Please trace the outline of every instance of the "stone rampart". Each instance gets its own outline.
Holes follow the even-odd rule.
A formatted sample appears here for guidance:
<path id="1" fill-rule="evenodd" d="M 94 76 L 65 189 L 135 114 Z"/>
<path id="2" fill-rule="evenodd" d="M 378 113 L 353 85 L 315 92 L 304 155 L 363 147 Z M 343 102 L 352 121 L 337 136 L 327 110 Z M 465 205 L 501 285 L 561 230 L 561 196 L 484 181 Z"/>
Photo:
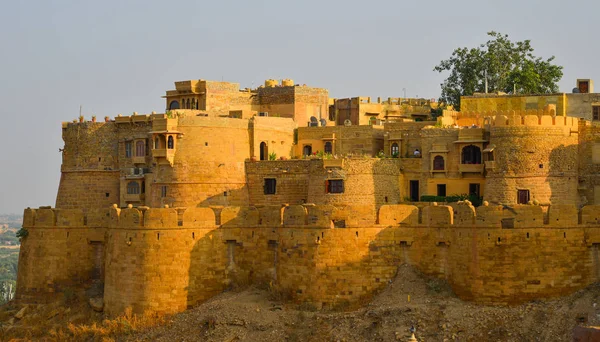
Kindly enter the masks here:
<path id="1" fill-rule="evenodd" d="M 21 250 L 18 284 L 18 298 L 32 300 L 96 278 L 100 266 L 105 288 L 105 309 L 110 315 L 118 314 L 130 307 L 136 312 L 178 312 L 216 295 L 233 284 L 265 283 L 297 301 L 310 303 L 316 306 L 345 306 L 370 297 L 392 280 L 400 263 L 409 263 L 427 274 L 446 279 L 461 298 L 487 303 L 515 303 L 564 295 L 584 287 L 597 280 L 598 257 L 600 242 L 600 206 L 588 206 L 578 210 L 575 206 L 559 205 L 546 208 L 531 205 L 473 207 L 465 202 L 450 206 L 432 205 L 421 208 L 408 205 L 382 205 L 376 217 L 365 214 L 372 209 L 358 206 L 305 205 L 209 208 L 114 208 L 89 211 L 57 209 L 27 209 L 24 214 L 24 225 L 29 231 Z"/>

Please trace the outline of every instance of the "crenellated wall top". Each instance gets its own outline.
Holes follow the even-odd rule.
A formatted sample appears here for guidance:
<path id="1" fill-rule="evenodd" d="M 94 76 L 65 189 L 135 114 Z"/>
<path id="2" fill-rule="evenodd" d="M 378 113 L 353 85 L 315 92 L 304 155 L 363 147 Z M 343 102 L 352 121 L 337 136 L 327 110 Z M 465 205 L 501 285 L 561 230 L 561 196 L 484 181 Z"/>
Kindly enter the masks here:
<path id="1" fill-rule="evenodd" d="M 194 208 L 108 208 L 91 210 L 86 213 L 77 209 L 53 209 L 49 208 L 25 209 L 24 214 L 23 226 L 27 228 L 49 228 L 53 227 L 96 228 L 153 229 L 210 228 L 279 227 L 295 227 L 302 226 L 324 228 L 331 228 L 335 226 L 354 227 L 365 227 L 381 225 L 388 226 L 466 228 L 480 227 L 485 228 L 515 228 L 544 227 L 553 228 L 600 227 L 600 205 L 589 205 L 580 209 L 570 205 L 553 205 L 547 208 L 534 205 L 485 205 L 475 208 L 467 202 L 461 202 L 448 205 L 432 205 L 421 207 L 401 204 L 381 206 L 375 218 L 365 214 L 369 211 L 367 206 L 338 206 L 310 204 L 256 207 Z"/>

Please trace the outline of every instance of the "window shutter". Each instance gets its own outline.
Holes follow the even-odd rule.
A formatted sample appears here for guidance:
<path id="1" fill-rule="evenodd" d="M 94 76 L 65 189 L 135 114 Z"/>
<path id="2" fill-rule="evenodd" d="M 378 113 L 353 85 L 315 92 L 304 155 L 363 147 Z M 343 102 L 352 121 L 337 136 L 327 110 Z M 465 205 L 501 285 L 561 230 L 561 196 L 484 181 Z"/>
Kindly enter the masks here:
<path id="1" fill-rule="evenodd" d="M 326 180 L 325 183 L 325 193 L 329 193 L 329 180 Z"/>

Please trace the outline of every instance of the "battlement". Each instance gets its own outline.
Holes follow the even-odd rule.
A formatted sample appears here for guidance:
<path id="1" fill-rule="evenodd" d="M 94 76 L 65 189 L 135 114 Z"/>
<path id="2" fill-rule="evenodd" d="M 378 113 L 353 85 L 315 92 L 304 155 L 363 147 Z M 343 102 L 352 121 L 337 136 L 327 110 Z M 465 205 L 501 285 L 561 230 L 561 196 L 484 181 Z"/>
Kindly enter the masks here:
<path id="1" fill-rule="evenodd" d="M 371 97 L 357 97 L 351 99 L 358 103 L 363 104 L 387 104 L 396 105 L 419 106 L 430 106 L 432 100 L 421 98 L 410 98 L 390 97 L 386 98 L 388 99 L 383 99 L 379 96 L 375 102 Z"/>
<path id="2" fill-rule="evenodd" d="M 563 117 L 544 115 L 527 114 L 523 115 L 513 114 L 505 115 L 501 112 L 496 115 L 489 118 L 484 119 L 484 125 L 488 124 L 493 127 L 519 126 L 538 127 L 566 127 L 574 129 L 578 128 L 579 121 L 578 118 L 568 117 Z"/>
<path id="3" fill-rule="evenodd" d="M 193 208 L 109 208 L 92 210 L 86 213 L 77 209 L 55 209 L 45 208 L 24 210 L 23 226 L 27 228 L 49 228 L 53 227 L 92 228 L 162 229 L 208 228 L 299 227 L 332 228 L 337 227 L 358 228 L 386 226 L 448 228 L 579 228 L 600 227 L 600 205 L 588 205 L 579 210 L 576 206 L 566 205 L 553 205 L 548 207 L 529 205 L 504 206 L 500 205 L 483 205 L 475 209 L 470 203 L 461 202 L 448 205 L 432 205 L 421 207 L 410 205 L 382 205 L 375 218 L 369 215 L 373 208 L 363 205 L 346 206 L 318 205 L 313 204 L 253 207 Z"/>
<path id="4" fill-rule="evenodd" d="M 490 127 L 510 127 L 514 126 L 537 127 L 567 127 L 577 129 L 579 124 L 579 118 L 556 115 L 556 109 L 552 106 L 547 106 L 546 108 L 537 110 L 475 111 L 468 111 L 458 112 L 445 110 L 443 116 L 439 119 L 442 125 L 447 126 L 455 125 L 461 127 L 471 126 Z"/>
<path id="5" fill-rule="evenodd" d="M 175 130 L 178 124 L 182 125 L 199 126 L 229 127 L 233 125 L 241 127 L 247 127 L 249 119 L 270 127 L 274 125 L 278 128 L 292 129 L 296 127 L 292 119 L 281 117 L 262 117 L 256 116 L 247 119 L 207 116 L 201 110 L 178 109 L 168 113 L 160 113 L 142 114 L 134 113 L 131 115 L 120 115 L 104 121 L 86 121 L 62 122 L 62 128 L 65 129 L 71 127 L 99 127 L 105 124 L 136 124 L 145 123 L 152 124 L 152 129 L 156 131 L 163 130 Z"/>
<path id="6" fill-rule="evenodd" d="M 75 126 L 83 126 L 92 124 L 99 125 L 103 125 L 109 123 L 146 123 L 151 122 L 156 119 L 162 119 L 167 118 L 168 115 L 164 113 L 157 114 L 154 110 L 151 114 L 138 114 L 137 112 L 133 112 L 132 115 L 123 115 L 119 114 L 112 118 L 110 116 L 106 116 L 101 120 L 97 120 L 96 116 L 92 116 L 91 120 L 86 120 L 83 116 L 78 120 L 74 120 L 71 122 L 62 122 L 62 129 L 67 128 L 72 125 Z M 187 110 L 181 110 L 181 112 L 190 112 Z"/>
<path id="7" fill-rule="evenodd" d="M 378 218 L 378 225 L 414 227 L 457 228 L 502 228 L 506 229 L 515 228 L 568 228 L 599 227 L 600 221 L 600 206 L 594 205 L 585 206 L 581 210 L 572 205 L 554 205 L 547 207 L 531 205 L 516 205 L 512 206 L 494 205 L 484 205 L 477 208 L 465 202 L 459 202 L 448 205 L 438 205 L 434 204 L 420 208 L 409 205 L 385 205 L 380 208 Z"/>
<path id="8" fill-rule="evenodd" d="M 216 228 L 220 226 L 224 228 L 265 227 L 293 227 L 300 226 L 333 228 L 335 221 L 346 227 L 363 227 L 375 224 L 375 218 L 364 214 L 372 211 L 369 206 L 345 206 L 335 207 L 328 205 L 318 206 L 311 204 L 304 205 L 292 205 L 255 207 L 189 208 L 151 208 L 145 207 L 121 209 L 117 208 L 95 209 L 87 212 L 77 209 L 59 209 L 53 208 L 25 209 L 24 214 L 23 226 L 27 228 L 102 228 L 154 229 Z"/>

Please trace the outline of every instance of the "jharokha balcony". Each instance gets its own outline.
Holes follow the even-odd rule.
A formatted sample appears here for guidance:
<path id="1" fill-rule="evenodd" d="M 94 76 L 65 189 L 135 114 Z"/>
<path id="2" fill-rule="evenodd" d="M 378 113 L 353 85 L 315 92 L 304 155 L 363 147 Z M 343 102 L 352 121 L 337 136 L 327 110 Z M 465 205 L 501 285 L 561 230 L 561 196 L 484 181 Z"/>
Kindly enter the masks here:
<path id="1" fill-rule="evenodd" d="M 152 152 L 153 157 L 158 158 L 162 157 L 163 158 L 173 157 L 175 154 L 175 150 L 173 149 L 153 149 Z"/>
<path id="2" fill-rule="evenodd" d="M 464 173 L 483 173 L 484 168 L 484 164 L 479 163 L 481 164 L 459 164 L 459 172 Z"/>

